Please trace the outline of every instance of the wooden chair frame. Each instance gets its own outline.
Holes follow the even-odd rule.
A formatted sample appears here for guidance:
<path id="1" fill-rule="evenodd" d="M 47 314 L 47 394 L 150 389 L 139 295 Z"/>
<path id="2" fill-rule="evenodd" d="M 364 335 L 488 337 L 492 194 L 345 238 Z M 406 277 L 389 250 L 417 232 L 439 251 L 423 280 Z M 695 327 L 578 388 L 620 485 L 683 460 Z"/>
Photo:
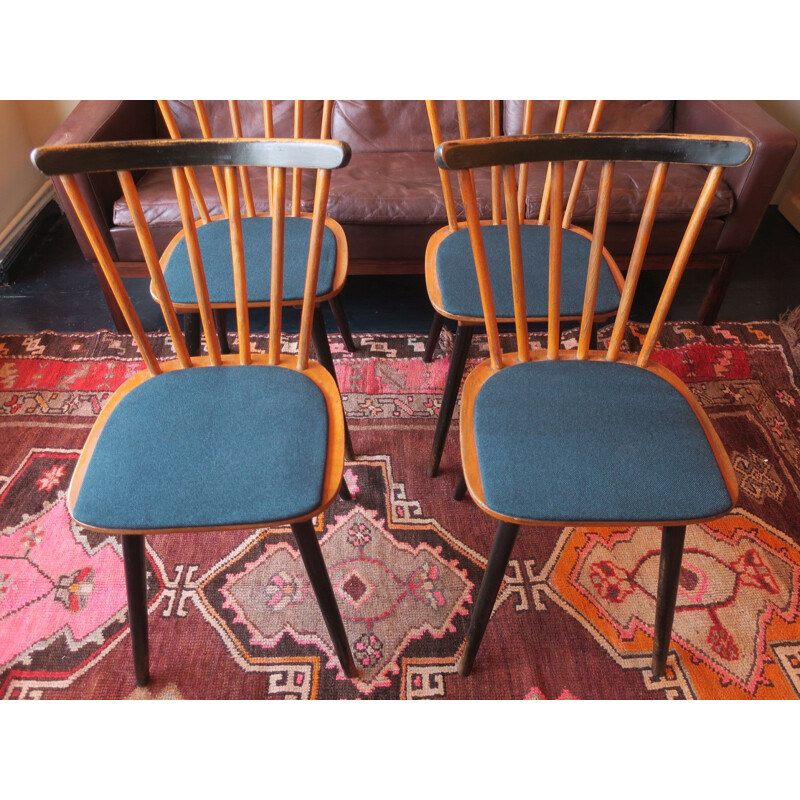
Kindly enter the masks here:
<path id="1" fill-rule="evenodd" d="M 329 430 L 320 506 L 300 516 L 264 524 L 291 526 L 343 669 L 352 678 L 356 669 L 311 519 L 327 507 L 339 493 L 348 497 L 342 476 L 344 453 L 345 423 L 338 387 L 328 370 L 309 359 L 319 261 L 331 170 L 347 165 L 350 157 L 349 146 L 337 141 L 282 139 L 221 139 L 98 143 L 41 148 L 33 152 L 32 161 L 43 173 L 60 178 L 120 306 L 145 363 L 145 369 L 124 383 L 106 404 L 91 431 L 78 462 L 67 496 L 69 510 L 74 509 L 90 460 L 105 425 L 123 399 L 144 382 L 163 373 L 177 370 L 236 365 L 262 365 L 301 372 L 320 388 L 327 410 Z M 238 201 L 230 204 L 229 220 L 240 345 L 238 355 L 220 353 L 213 310 L 205 284 L 204 270 L 191 205 L 191 181 L 186 171 L 201 166 L 219 167 L 228 197 L 239 198 L 240 166 L 270 167 L 276 212 L 273 216 L 271 297 L 279 300 L 270 304 L 269 350 L 265 355 L 251 350 L 243 244 Z M 116 172 L 127 200 L 176 353 L 176 359 L 162 363 L 156 357 L 75 177 L 82 172 Z M 202 324 L 209 350 L 208 356 L 190 356 L 164 280 L 161 265 L 142 211 L 132 173 L 138 169 L 170 168 L 178 197 Z M 297 355 L 281 353 L 284 203 L 286 170 L 296 168 L 317 169 L 315 201 Z M 151 530 L 112 529 L 86 525 L 89 529 L 122 536 L 136 680 L 142 686 L 149 680 L 144 542 L 146 534 L 257 528 L 258 524 L 226 524 Z"/>
<path id="2" fill-rule="evenodd" d="M 427 473 L 429 477 L 436 477 L 454 411 L 470 345 L 476 327 L 483 324 L 483 317 L 454 314 L 447 310 L 443 302 L 437 267 L 437 254 L 442 243 L 455 232 L 467 228 L 467 221 L 459 221 L 450 172 L 439 167 L 439 171 L 448 224 L 435 233 L 428 242 L 425 259 L 425 273 L 428 295 L 434 310 L 434 319 L 426 341 L 423 361 L 430 364 L 446 318 L 457 322 L 457 330 L 436 427 Z M 515 199 L 504 196 L 501 166 L 491 165 L 491 219 L 481 219 L 480 225 L 497 226 L 510 224 L 508 208 L 517 210 L 515 216 L 520 225 L 548 225 L 550 206 L 551 168 L 547 170 L 540 212 L 536 219 L 526 219 L 526 197 L 529 178 L 528 163 L 519 164 L 519 174 Z M 588 161 L 579 161 L 564 213 L 560 223 L 563 228 L 592 240 L 592 233 L 572 223 L 572 217 L 583 182 Z M 426 105 L 435 149 L 442 143 L 442 129 L 436 101 L 427 100 Z M 470 128 L 466 101 L 460 100 L 455 102 L 460 140 L 470 139 Z M 501 136 L 501 101 L 490 101 L 490 136 Z M 554 127 L 555 134 L 565 131 L 571 101 L 561 100 L 559 104 Z M 620 291 L 625 283 L 622 272 L 609 251 L 603 247 L 602 254 Z M 606 100 L 596 100 L 587 128 L 589 133 L 598 131 Z M 534 118 L 534 101 L 526 99 L 522 123 L 523 135 L 530 135 Z M 592 330 L 592 343 L 596 342 L 597 328 L 615 315 L 613 311 L 595 315 Z M 528 316 L 528 322 L 545 322 L 547 317 Z M 579 321 L 581 315 L 565 315 L 563 321 Z M 501 317 L 499 323 L 513 323 L 514 317 Z"/>
<path id="3" fill-rule="evenodd" d="M 488 379 L 504 368 L 525 362 L 551 360 L 583 360 L 627 363 L 655 374 L 680 392 L 701 424 L 734 506 L 738 497 L 737 477 L 716 431 L 689 389 L 673 373 L 650 359 L 701 226 L 725 167 L 745 164 L 754 149 L 751 140 L 734 137 L 701 137 L 681 135 L 556 134 L 445 142 L 436 149 L 435 158 L 439 168 L 456 171 L 466 208 L 467 222 L 477 272 L 490 355 L 468 375 L 463 391 L 461 426 L 462 480 L 455 494 L 459 500 L 467 490 L 478 506 L 500 521 L 486 573 L 477 598 L 459 669 L 462 675 L 469 674 L 494 605 L 520 525 L 553 525 L 555 520 L 512 517 L 494 510 L 486 500 L 477 452 L 474 413 L 477 397 Z M 502 169 L 506 201 L 510 207 L 516 195 L 515 165 L 547 161 L 552 179 L 550 189 L 550 243 L 547 347 L 543 351 L 530 349 L 518 217 L 509 217 L 508 231 L 515 306 L 516 353 L 502 353 L 498 326 L 472 173 L 475 168 L 489 166 Z M 669 163 L 703 164 L 710 170 L 674 261 L 639 354 L 622 353 L 623 338 Z M 654 172 L 608 349 L 601 352 L 590 347 L 599 269 L 616 160 L 654 162 Z M 597 161 L 603 163 L 577 350 L 560 349 L 560 295 L 563 162 L 568 161 Z M 671 636 L 686 525 L 721 515 L 697 519 L 635 520 L 558 520 L 557 525 L 661 525 L 662 550 L 657 599 L 652 670 L 657 678 L 664 674 Z"/>

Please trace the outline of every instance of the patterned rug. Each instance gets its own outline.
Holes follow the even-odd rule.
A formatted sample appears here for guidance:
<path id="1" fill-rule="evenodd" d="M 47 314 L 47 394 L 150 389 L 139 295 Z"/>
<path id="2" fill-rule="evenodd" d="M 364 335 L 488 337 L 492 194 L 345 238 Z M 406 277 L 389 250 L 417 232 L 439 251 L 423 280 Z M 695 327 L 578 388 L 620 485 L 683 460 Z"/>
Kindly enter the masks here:
<path id="1" fill-rule="evenodd" d="M 352 501 L 337 500 L 315 523 L 360 673 L 356 681 L 342 675 L 289 529 L 150 537 L 147 542 L 151 667 L 151 686 L 137 690 L 133 678 L 120 543 L 84 530 L 71 521 L 63 498 L 79 452 L 94 419 L 115 388 L 142 366 L 129 338 L 110 333 L 62 335 L 49 332 L 0 338 L 0 698 L 212 698 L 231 699 L 354 698 L 373 699 L 794 698 L 800 695 L 800 399 L 794 334 L 776 323 L 728 324 L 705 328 L 689 323 L 668 324 L 654 357 L 687 381 L 721 434 L 740 480 L 740 505 L 726 519 L 689 527 L 667 675 L 656 681 L 650 669 L 659 540 L 656 529 L 523 528 L 471 677 L 460 679 L 455 669 L 476 588 L 483 574 L 495 525 L 467 499 L 457 504 L 451 497 L 459 472 L 456 419 L 436 479 L 427 479 L 425 470 L 449 358 L 445 340 L 431 365 L 421 362 L 424 336 L 362 335 L 353 356 L 333 337 L 334 357 L 357 458 L 345 465 Z M 484 340 L 476 338 L 470 362 L 486 356 Z M 155 336 L 159 356 L 171 355 L 167 338 Z"/>

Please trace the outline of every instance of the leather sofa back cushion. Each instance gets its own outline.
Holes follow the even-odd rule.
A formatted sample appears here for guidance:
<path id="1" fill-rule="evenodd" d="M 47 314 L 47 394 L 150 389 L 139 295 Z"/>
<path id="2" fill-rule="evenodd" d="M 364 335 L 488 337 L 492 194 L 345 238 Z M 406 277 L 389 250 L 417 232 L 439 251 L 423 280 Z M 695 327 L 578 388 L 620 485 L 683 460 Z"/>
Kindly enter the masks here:
<path id="1" fill-rule="evenodd" d="M 265 137 L 265 131 L 262 100 L 239 101 L 239 109 L 243 135 L 247 137 Z M 180 101 L 170 100 L 169 104 L 182 136 L 186 138 L 200 138 L 202 134 L 195 110 L 193 101 Z M 208 100 L 204 103 L 213 135 L 217 137 L 233 136 L 229 109 L 227 101 L 215 100 Z M 294 101 L 290 100 L 273 101 L 273 113 L 274 135 L 279 138 L 286 138 L 294 136 Z M 322 101 L 310 100 L 303 103 L 303 135 L 309 138 L 316 138 L 320 136 L 322 120 Z"/>
<path id="2" fill-rule="evenodd" d="M 334 106 L 332 121 L 332 137 L 346 141 L 354 152 L 429 152 L 432 160 L 433 141 L 424 100 L 336 100 Z M 487 101 L 469 101 L 467 105 L 470 130 L 470 136 L 489 136 L 489 105 Z M 438 106 L 444 139 L 459 138 L 455 101 L 441 101 Z"/>
<path id="3" fill-rule="evenodd" d="M 674 100 L 611 100 L 606 102 L 602 113 L 599 130 L 613 132 L 672 132 L 674 120 Z M 559 101 L 552 100 L 544 101 L 534 101 L 533 112 L 533 133 L 545 133 L 554 131 Z M 568 108 L 566 124 L 566 132 L 575 132 L 586 131 L 595 101 L 584 101 L 571 101 Z M 524 100 L 508 100 L 503 102 L 503 118 L 504 132 L 508 135 L 521 134 L 524 109 Z"/>

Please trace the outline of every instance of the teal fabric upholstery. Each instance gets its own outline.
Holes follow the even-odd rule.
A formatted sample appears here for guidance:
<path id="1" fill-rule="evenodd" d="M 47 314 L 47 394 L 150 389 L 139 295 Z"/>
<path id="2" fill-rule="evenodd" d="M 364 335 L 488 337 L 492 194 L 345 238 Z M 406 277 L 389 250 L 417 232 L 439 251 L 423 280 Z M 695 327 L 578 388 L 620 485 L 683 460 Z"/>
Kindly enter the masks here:
<path id="1" fill-rule="evenodd" d="M 647 370 L 621 363 L 578 361 L 540 361 L 506 367 L 485 381 L 476 399 L 474 419 L 477 452 L 486 501 L 492 510 L 512 517 L 553 521 L 664 521 L 702 518 L 729 511 L 732 501 L 700 423 L 684 398 L 672 385 Z"/>
<path id="2" fill-rule="evenodd" d="M 227 220 L 217 220 L 198 228 L 198 235 L 211 301 L 215 303 L 235 303 L 229 224 Z M 265 217 L 242 218 L 242 228 L 247 278 L 248 302 L 269 302 L 271 273 L 272 219 Z M 284 238 L 284 273 L 283 300 L 302 302 L 305 281 L 311 226 L 311 220 L 303 217 L 286 217 Z M 164 269 L 165 280 L 174 303 L 197 304 L 185 239 L 177 243 Z M 321 295 L 332 290 L 337 251 L 335 235 L 327 226 L 324 231 L 316 294 Z"/>
<path id="3" fill-rule="evenodd" d="M 451 314 L 483 318 L 483 314 L 474 259 L 467 229 L 459 229 L 445 238 L 437 249 L 436 266 L 444 310 Z M 521 227 L 521 237 L 528 317 L 548 317 L 549 226 L 526 225 Z M 562 246 L 561 316 L 580 316 L 582 312 L 589 255 L 591 243 L 585 236 L 564 229 Z M 513 318 L 514 314 L 507 226 L 483 226 L 485 252 L 489 267 L 497 317 Z M 605 258 L 601 262 L 595 313 L 602 314 L 616 311 L 621 297 Z"/>
<path id="4" fill-rule="evenodd" d="M 328 435 L 328 419 L 324 396 L 316 384 L 303 374 L 289 369 L 261 365 L 193 368 L 161 374 L 145 381 L 123 398 L 107 420 L 89 464 L 73 513 L 77 521 L 102 528 L 151 530 L 269 523 L 292 518 L 314 510 L 321 501 Z"/>

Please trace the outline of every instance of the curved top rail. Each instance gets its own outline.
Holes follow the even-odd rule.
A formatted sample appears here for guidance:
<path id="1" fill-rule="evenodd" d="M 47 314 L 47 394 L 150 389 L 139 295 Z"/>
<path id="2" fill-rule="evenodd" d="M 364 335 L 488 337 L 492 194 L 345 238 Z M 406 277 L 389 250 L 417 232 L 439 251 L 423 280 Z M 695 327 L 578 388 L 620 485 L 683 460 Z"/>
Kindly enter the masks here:
<path id="1" fill-rule="evenodd" d="M 461 170 L 496 165 L 510 165 L 530 162 L 589 161 L 626 161 L 668 162 L 714 166 L 739 166 L 749 159 L 753 151 L 752 140 L 741 137 L 719 136 L 699 136 L 684 134 L 638 134 L 595 133 L 591 134 L 551 134 L 477 138 L 443 142 L 435 150 L 435 161 L 441 169 Z"/>
<path id="2" fill-rule="evenodd" d="M 32 163 L 46 175 L 178 167 L 227 166 L 257 166 L 287 168 L 334 169 L 345 166 L 350 161 L 351 151 L 348 143 L 336 140 L 274 139 L 243 139 L 227 138 L 212 140 L 195 139 L 98 142 L 36 148 L 31 155 Z"/>

